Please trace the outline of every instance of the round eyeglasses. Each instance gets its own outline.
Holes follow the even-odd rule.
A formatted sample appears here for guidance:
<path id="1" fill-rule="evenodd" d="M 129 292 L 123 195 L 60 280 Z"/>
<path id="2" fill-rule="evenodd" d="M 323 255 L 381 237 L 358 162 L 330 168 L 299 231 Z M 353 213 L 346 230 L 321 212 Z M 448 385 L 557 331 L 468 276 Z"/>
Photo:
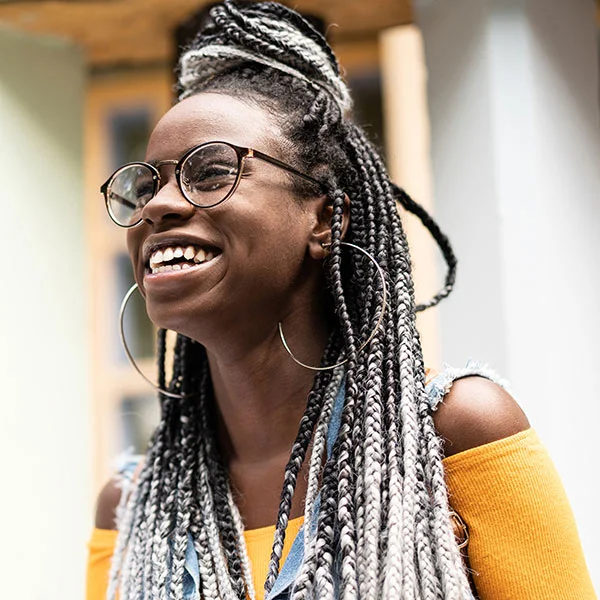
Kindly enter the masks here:
<path id="1" fill-rule="evenodd" d="M 236 190 L 242 178 L 246 159 L 255 158 L 268 162 L 293 174 L 317 186 L 320 192 L 324 191 L 324 185 L 317 180 L 276 159 L 256 150 L 221 141 L 215 141 L 202 144 L 191 149 L 179 160 L 165 160 L 154 163 L 136 162 L 129 163 L 117 169 L 101 187 L 101 192 L 104 196 L 107 210 L 112 220 L 121 227 L 129 228 L 139 225 L 142 221 L 142 209 L 158 194 L 161 179 L 159 169 L 162 165 L 175 164 L 175 176 L 182 195 L 193 205 L 200 208 L 211 208 L 220 204 L 229 198 Z"/>

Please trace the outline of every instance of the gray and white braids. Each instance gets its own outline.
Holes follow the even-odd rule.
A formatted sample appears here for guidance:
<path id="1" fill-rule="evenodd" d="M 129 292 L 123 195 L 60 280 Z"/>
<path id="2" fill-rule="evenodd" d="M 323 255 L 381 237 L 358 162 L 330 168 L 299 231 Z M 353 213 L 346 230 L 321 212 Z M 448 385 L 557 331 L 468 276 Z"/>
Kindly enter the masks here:
<path id="1" fill-rule="evenodd" d="M 360 600 L 464 600 L 472 597 L 450 521 L 440 442 L 436 434 L 425 391 L 423 355 L 415 322 L 416 311 L 409 249 L 397 209 L 398 200 L 417 213 L 452 260 L 448 242 L 427 214 L 391 183 L 378 153 L 349 117 L 350 98 L 331 50 L 321 35 L 295 13 L 276 3 L 225 3 L 213 7 L 210 23 L 181 58 L 180 77 L 181 98 L 206 91 L 229 94 L 270 107 L 294 153 L 288 158 L 322 179 L 333 207 L 331 255 L 323 262 L 331 306 L 332 335 L 322 362 L 332 364 L 341 354 L 349 358 L 345 370 L 317 373 L 284 475 L 270 567 L 264 590 L 272 589 L 278 573 L 297 478 L 312 441 L 305 509 L 304 559 L 292 591 L 292 600 Z M 180 401 L 161 396 L 162 418 L 149 447 L 143 469 L 119 508 L 119 536 L 110 576 L 109 599 L 119 590 L 121 600 L 182 598 L 186 546 L 191 539 L 198 556 L 200 577 L 199 590 L 202 600 L 254 598 L 241 518 L 234 503 L 215 437 L 215 408 L 206 355 L 201 345 L 178 336 L 171 389 L 198 394 Z M 364 351 L 356 352 L 376 323 L 382 301 L 374 266 L 340 246 L 345 194 L 351 198 L 349 226 L 345 239 L 370 252 L 386 273 L 389 295 L 385 323 Z M 345 397 L 337 441 L 327 449 L 335 396 L 344 378 Z M 160 377 L 164 385 L 164 338 L 160 336 Z M 452 289 L 453 277 L 429 305 L 437 302 Z"/>
<path id="2" fill-rule="evenodd" d="M 336 103 L 342 114 L 346 114 L 351 110 L 352 101 L 348 88 L 340 76 L 337 62 L 332 62 L 330 52 L 324 51 L 323 46 L 301 33 L 297 28 L 283 20 L 262 14 L 255 16 L 248 12 L 245 20 L 246 34 L 249 42 L 256 42 L 259 52 L 247 47 L 224 45 L 217 40 L 197 48 L 191 48 L 181 56 L 179 82 L 181 88 L 180 101 L 200 91 L 206 82 L 225 70 L 230 70 L 233 65 L 254 62 L 285 73 L 305 82 L 308 86 L 316 86 L 327 92 Z M 317 73 L 317 77 L 312 77 L 294 66 L 280 61 L 276 55 L 260 54 L 260 36 L 263 31 L 268 31 L 276 48 L 294 47 L 300 56 L 309 57 L 308 61 Z M 225 20 L 232 14 L 226 5 L 214 7 L 212 17 L 217 24 Z"/>

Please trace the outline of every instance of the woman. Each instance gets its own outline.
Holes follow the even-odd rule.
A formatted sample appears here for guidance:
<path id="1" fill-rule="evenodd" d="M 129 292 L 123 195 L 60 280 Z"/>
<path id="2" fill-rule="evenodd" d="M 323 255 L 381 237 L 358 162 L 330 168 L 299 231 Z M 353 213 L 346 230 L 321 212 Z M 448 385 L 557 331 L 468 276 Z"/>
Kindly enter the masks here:
<path id="1" fill-rule="evenodd" d="M 471 362 L 465 369 L 449 369 L 427 382 L 415 319 L 415 307 L 409 252 L 395 202 L 420 215 L 444 250 L 451 266 L 446 288 L 427 305 L 435 304 L 452 289 L 454 261 L 446 240 L 426 214 L 390 181 L 381 160 L 350 116 L 351 101 L 333 53 L 322 37 L 295 13 L 277 4 L 225 4 L 211 10 L 211 20 L 181 59 L 180 100 L 161 120 L 151 135 L 145 162 L 120 168 L 102 187 L 111 217 L 126 230 L 136 281 L 154 324 L 178 332 L 173 379 L 166 382 L 164 332 L 160 337 L 159 381 L 162 418 L 143 461 L 127 465 L 122 482 L 110 482 L 100 496 L 90 558 L 87 598 L 122 598 L 262 598 L 461 599 L 594 598 L 570 511 L 554 469 L 520 408 L 489 369 Z"/>

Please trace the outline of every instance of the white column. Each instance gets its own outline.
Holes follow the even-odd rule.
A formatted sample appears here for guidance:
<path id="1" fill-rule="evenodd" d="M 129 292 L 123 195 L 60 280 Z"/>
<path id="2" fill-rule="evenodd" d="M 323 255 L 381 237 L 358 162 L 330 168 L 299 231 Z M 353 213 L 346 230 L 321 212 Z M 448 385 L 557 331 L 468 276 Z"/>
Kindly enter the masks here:
<path id="1" fill-rule="evenodd" d="M 90 395 L 88 382 L 85 259 L 82 176 L 82 128 L 85 74 L 81 52 L 60 42 L 42 41 L 0 30 L 0 183 L 3 259 L 0 305 L 2 408 L 0 423 L 0 449 L 3 489 L 0 496 L 1 532 L 2 597 L 77 600 L 84 597 L 85 545 L 92 525 Z"/>
<path id="2" fill-rule="evenodd" d="M 448 230 L 460 260 L 456 294 L 442 307 L 442 352 L 447 361 L 460 365 L 468 355 L 489 362 L 511 380 L 515 394 L 547 444 L 561 474 L 577 518 L 586 555 L 596 586 L 600 588 L 600 528 L 594 491 L 599 455 L 595 442 L 600 415 L 597 379 L 600 362 L 600 137 L 598 127 L 598 37 L 594 3 L 590 0 L 458 0 L 417 2 L 417 18 L 424 35 L 428 73 L 434 179 L 438 220 Z"/>
<path id="3" fill-rule="evenodd" d="M 432 186 L 429 117 L 427 110 L 426 75 L 422 37 L 419 29 L 412 24 L 387 29 L 380 35 L 380 48 L 384 114 L 385 118 L 387 163 L 392 179 L 431 214 L 434 213 Z M 445 268 L 438 269 L 436 259 L 439 253 L 434 240 L 418 219 L 402 209 L 402 218 L 410 247 L 417 304 L 428 300 L 444 285 Z M 417 324 L 421 338 L 426 366 L 437 369 L 441 367 L 440 360 L 439 316 L 437 308 L 431 308 L 418 314 Z"/>

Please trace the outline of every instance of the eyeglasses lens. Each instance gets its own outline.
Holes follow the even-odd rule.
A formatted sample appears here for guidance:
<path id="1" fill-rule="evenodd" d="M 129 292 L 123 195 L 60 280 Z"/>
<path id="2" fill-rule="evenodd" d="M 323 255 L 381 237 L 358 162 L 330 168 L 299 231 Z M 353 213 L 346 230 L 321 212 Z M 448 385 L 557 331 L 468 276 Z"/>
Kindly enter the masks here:
<path id="1" fill-rule="evenodd" d="M 141 212 L 143 208 L 154 196 L 155 182 L 153 172 L 145 165 L 130 165 L 124 167 L 115 174 L 108 189 L 108 207 L 114 219 L 123 226 L 135 225 L 141 218 Z"/>
<path id="2" fill-rule="evenodd" d="M 235 185 L 238 176 L 239 160 L 236 151 L 227 144 L 217 143 L 211 143 L 200 147 L 187 158 L 182 166 L 180 180 L 182 189 L 189 200 L 198 207 L 209 207 L 218 204 L 225 199 Z"/>
<path id="3" fill-rule="evenodd" d="M 210 143 L 198 148 L 187 157 L 181 168 L 180 180 L 182 190 L 187 199 L 193 204 L 200 207 L 210 207 L 218 204 L 228 196 L 234 187 L 238 178 L 239 158 L 235 149 L 224 143 Z M 140 221 L 143 208 L 154 196 L 157 190 L 157 182 L 153 172 L 149 167 L 142 164 L 133 164 L 124 167 L 116 172 L 111 181 L 108 190 L 108 208 L 113 218 L 121 225 L 126 227 L 134 225 Z"/>

